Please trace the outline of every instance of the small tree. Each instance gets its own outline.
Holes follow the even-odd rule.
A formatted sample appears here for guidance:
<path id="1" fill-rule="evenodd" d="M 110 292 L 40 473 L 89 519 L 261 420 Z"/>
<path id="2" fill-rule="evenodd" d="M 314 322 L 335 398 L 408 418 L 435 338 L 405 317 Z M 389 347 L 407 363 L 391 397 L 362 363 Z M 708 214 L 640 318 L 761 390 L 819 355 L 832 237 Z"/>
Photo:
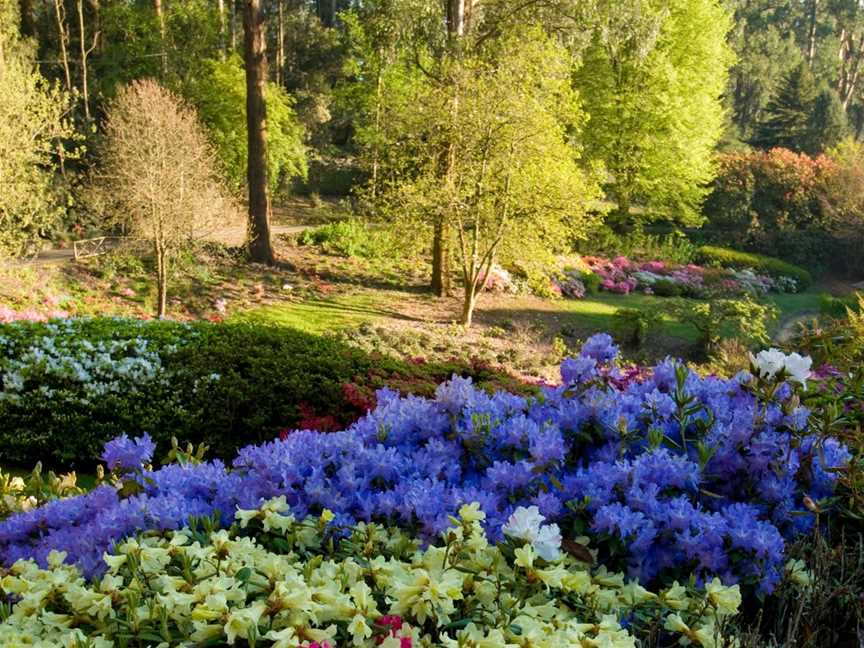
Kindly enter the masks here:
<path id="1" fill-rule="evenodd" d="M 591 219 L 584 206 L 599 193 L 595 184 L 578 164 L 570 137 L 579 130 L 584 117 L 572 88 L 569 53 L 539 30 L 529 28 L 500 37 L 478 56 L 466 57 L 449 72 L 454 83 L 444 86 L 434 83 L 412 89 L 416 100 L 398 104 L 406 113 L 395 115 L 391 127 L 399 126 L 388 143 L 390 156 L 398 156 L 382 178 L 387 184 L 376 203 L 385 202 L 407 224 L 432 229 L 443 219 L 455 233 L 454 257 L 460 266 L 464 295 L 461 322 L 470 326 L 478 294 L 497 256 L 518 262 L 555 251 L 573 237 L 583 236 Z M 454 97 L 458 97 L 458 110 L 453 109 Z M 442 164 L 449 169 L 442 180 Z"/>
<path id="2" fill-rule="evenodd" d="M 169 268 L 172 257 L 181 243 L 203 232 L 233 209 L 233 202 L 220 185 L 216 168 L 216 157 L 195 112 L 177 96 L 151 80 L 141 80 L 121 88 L 108 109 L 104 130 L 105 136 L 99 192 L 114 209 L 115 219 L 128 227 L 129 231 L 152 242 L 156 265 L 157 293 L 157 315 L 163 318 L 166 312 Z"/>

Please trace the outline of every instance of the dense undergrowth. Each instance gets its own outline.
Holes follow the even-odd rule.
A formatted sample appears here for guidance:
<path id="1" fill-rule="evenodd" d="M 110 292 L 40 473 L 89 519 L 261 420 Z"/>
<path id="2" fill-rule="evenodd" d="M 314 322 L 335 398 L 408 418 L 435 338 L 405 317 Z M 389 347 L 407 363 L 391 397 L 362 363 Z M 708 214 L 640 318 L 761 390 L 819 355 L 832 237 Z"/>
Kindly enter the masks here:
<path id="1" fill-rule="evenodd" d="M 272 439 L 287 428 L 339 429 L 375 406 L 375 390 L 387 384 L 406 393 L 432 395 L 437 384 L 455 374 L 469 376 L 483 386 L 529 392 L 532 388 L 482 362 L 409 363 L 378 354 L 367 354 L 334 340 L 286 328 L 244 324 L 185 323 L 103 318 L 14 323 L 0 326 L 0 441 L 4 447 L 3 462 L 24 465 L 37 462 L 87 468 L 104 443 L 116 435 L 150 433 L 164 452 L 173 436 L 196 443 L 206 442 L 216 456 L 230 458 L 239 446 Z"/>

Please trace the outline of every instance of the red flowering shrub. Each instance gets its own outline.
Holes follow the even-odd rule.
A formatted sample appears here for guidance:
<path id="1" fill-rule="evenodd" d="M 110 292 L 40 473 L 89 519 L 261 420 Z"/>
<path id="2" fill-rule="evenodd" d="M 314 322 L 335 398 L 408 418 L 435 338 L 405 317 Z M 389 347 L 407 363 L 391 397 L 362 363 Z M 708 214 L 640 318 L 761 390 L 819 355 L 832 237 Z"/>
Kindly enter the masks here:
<path id="1" fill-rule="evenodd" d="M 859 210 L 850 208 L 856 201 L 850 201 L 850 183 L 839 180 L 849 174 L 842 165 L 826 155 L 812 157 L 780 148 L 767 151 L 752 151 L 729 153 L 719 157 L 717 178 L 703 209 L 709 221 L 706 225 L 710 238 L 722 245 L 776 256 L 810 268 L 831 267 L 838 270 L 850 271 L 859 264 L 858 253 L 851 257 L 846 234 L 850 220 L 859 221 Z"/>

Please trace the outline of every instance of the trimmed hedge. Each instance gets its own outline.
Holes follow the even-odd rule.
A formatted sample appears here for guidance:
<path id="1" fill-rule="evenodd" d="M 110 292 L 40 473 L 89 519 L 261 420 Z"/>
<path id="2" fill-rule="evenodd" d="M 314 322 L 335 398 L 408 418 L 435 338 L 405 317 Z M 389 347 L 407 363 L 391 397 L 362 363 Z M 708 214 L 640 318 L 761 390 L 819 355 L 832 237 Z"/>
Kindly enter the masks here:
<path id="1" fill-rule="evenodd" d="M 813 281 L 811 273 L 800 267 L 776 258 L 754 253 L 750 253 L 717 246 L 700 246 L 697 251 L 696 258 L 698 262 L 708 265 L 736 268 L 741 269 L 748 268 L 775 277 L 793 277 L 803 290 L 809 287 Z"/>
<path id="2" fill-rule="evenodd" d="M 246 324 L 180 323 L 108 318 L 0 325 L 0 462 L 25 466 L 37 462 L 90 469 L 105 442 L 121 433 L 136 436 L 148 431 L 164 452 L 174 435 L 182 441 L 209 444 L 213 455 L 231 458 L 239 447 L 272 439 L 284 430 L 296 428 L 341 429 L 375 404 L 375 390 L 387 386 L 409 394 L 432 395 L 437 384 L 456 374 L 468 377 L 487 389 L 529 390 L 533 389 L 490 366 L 477 363 L 411 364 L 385 356 L 371 355 L 333 340 L 287 328 Z"/>

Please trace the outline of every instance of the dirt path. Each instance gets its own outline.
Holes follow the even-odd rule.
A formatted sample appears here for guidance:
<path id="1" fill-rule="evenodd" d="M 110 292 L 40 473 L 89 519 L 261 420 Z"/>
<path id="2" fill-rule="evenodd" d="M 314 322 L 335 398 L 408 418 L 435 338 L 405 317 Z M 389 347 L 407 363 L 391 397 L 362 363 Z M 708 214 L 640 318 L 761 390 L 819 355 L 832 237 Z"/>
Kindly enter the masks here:
<path id="1" fill-rule="evenodd" d="M 773 341 L 779 344 L 784 344 L 792 340 L 799 331 L 801 324 L 809 324 L 818 318 L 819 312 L 814 310 L 809 310 L 796 313 L 786 318 L 782 321 L 773 337 Z"/>
<path id="2" fill-rule="evenodd" d="M 44 266 L 72 262 L 74 258 L 74 250 L 70 248 L 54 248 L 42 251 L 34 258 L 0 262 L 0 266 Z M 203 240 L 213 241 L 231 246 L 241 246 L 245 240 L 246 234 L 246 226 L 233 226 L 218 229 L 204 236 Z M 271 225 L 271 235 L 275 237 L 281 235 L 295 235 L 301 233 L 311 226 L 305 225 Z M 120 245 L 116 242 L 106 242 L 106 248 L 112 249 Z"/>

